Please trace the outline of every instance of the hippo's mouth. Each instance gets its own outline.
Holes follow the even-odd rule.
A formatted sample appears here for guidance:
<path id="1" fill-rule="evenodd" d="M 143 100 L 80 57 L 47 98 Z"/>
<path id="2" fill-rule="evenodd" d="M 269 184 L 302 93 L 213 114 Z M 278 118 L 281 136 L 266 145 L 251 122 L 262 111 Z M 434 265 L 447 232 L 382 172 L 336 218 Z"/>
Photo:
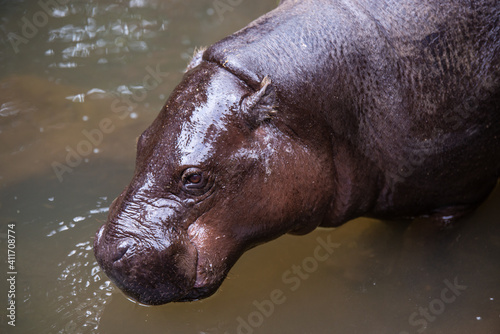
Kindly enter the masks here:
<path id="1" fill-rule="evenodd" d="M 215 264 L 206 250 L 210 244 L 209 241 L 209 234 L 202 225 L 195 221 L 190 226 L 188 229 L 188 234 L 189 242 L 193 245 L 197 252 L 196 263 L 196 276 L 192 288 L 188 291 L 186 295 L 176 301 L 182 302 L 200 300 L 208 297 L 215 293 L 221 284 L 226 274 L 225 272 L 218 272 L 217 268 L 220 268 L 220 265 Z M 223 260 L 221 259 L 213 259 L 216 260 Z"/>
<path id="2" fill-rule="evenodd" d="M 196 278 L 195 285 L 182 297 L 176 300 L 171 300 L 174 302 L 187 302 L 200 300 L 211 296 L 217 291 L 221 284 L 225 276 L 224 274 L 223 278 L 213 283 L 209 282 L 209 278 L 206 275 L 204 270 L 202 268 L 202 271 L 198 273 Z"/>

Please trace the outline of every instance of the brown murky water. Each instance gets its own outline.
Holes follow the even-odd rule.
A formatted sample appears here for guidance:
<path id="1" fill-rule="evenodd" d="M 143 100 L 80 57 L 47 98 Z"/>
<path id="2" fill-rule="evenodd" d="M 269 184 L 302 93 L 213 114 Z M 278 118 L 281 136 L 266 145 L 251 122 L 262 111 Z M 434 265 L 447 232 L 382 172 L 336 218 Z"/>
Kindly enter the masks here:
<path id="1" fill-rule="evenodd" d="M 419 232 L 419 222 L 385 222 L 360 218 L 337 229 L 321 229 L 303 237 L 286 236 L 246 253 L 233 269 L 218 293 L 203 301 L 146 308 L 130 302 L 113 286 L 98 268 L 91 249 L 94 232 L 105 221 L 109 204 L 130 180 L 134 167 L 135 139 L 155 117 L 169 93 L 180 79 L 184 68 L 195 47 L 211 44 L 277 5 L 275 0 L 244 1 L 144 0 L 76 1 L 49 0 L 41 2 L 0 1 L 0 253 L 2 274 L 0 332 L 5 333 L 197 333 L 202 334 L 249 333 L 381 333 L 500 333 L 500 189 L 474 214 L 466 219 L 460 228 L 441 234 Z M 9 291 L 15 291 L 15 328 L 7 310 Z M 15 235 L 15 257 L 7 252 Z"/>

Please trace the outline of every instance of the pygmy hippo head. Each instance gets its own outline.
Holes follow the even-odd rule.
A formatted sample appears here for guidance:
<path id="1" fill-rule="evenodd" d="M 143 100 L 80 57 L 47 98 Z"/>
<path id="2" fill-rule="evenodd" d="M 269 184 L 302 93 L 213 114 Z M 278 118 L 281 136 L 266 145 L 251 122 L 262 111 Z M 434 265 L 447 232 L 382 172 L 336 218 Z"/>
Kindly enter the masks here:
<path id="1" fill-rule="evenodd" d="M 95 255 L 100 265 L 113 282 L 128 296 L 142 304 L 155 305 L 175 301 L 190 301 L 208 297 L 216 291 L 237 259 L 248 249 L 286 233 L 305 233 L 318 226 L 329 204 L 332 185 L 329 176 L 331 172 L 327 159 L 302 140 L 298 140 L 286 117 L 280 112 L 283 99 L 269 77 L 260 78 L 260 83 L 248 84 L 219 65 L 199 59 L 196 64 L 190 66 L 182 81 L 172 94 L 154 122 L 138 139 L 136 168 L 132 181 L 112 204 L 107 223 L 98 230 L 94 244 Z"/>

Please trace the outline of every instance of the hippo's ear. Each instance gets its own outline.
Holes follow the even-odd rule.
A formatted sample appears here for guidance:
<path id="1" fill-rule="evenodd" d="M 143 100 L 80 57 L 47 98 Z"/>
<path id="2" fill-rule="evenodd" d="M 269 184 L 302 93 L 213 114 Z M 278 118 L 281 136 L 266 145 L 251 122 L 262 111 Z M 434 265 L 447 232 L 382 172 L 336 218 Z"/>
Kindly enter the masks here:
<path id="1" fill-rule="evenodd" d="M 244 98 L 242 102 L 241 107 L 244 116 L 252 127 L 256 127 L 265 121 L 270 119 L 277 114 L 277 98 L 275 88 L 271 84 L 271 79 L 267 76 L 261 81 L 261 88 L 256 92 Z"/>
<path id="2" fill-rule="evenodd" d="M 187 72 L 194 68 L 200 64 L 202 60 L 203 55 L 204 51 L 205 53 L 206 47 L 202 47 L 202 48 L 194 50 L 194 53 L 191 59 L 191 60 L 187 66 L 185 72 Z"/>

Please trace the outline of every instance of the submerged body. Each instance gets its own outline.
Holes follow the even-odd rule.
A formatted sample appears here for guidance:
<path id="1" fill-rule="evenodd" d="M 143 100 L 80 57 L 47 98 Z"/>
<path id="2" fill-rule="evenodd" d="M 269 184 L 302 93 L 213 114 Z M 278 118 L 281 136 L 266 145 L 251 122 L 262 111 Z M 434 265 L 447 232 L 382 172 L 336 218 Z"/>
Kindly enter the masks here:
<path id="1" fill-rule="evenodd" d="M 100 264 L 117 285 L 131 297 L 145 304 L 155 304 L 204 298 L 215 292 L 234 263 L 245 250 L 286 233 L 306 233 L 319 226 L 336 226 L 362 215 L 390 218 L 430 215 L 434 220 L 446 223 L 472 210 L 484 200 L 495 185 L 500 174 L 500 5 L 494 1 L 355 1 L 289 0 L 243 29 L 195 55 L 183 80 L 171 95 L 158 117 L 139 139 L 136 172 L 131 183 L 112 205 L 107 224 L 100 229 L 95 240 L 95 253 Z"/>

